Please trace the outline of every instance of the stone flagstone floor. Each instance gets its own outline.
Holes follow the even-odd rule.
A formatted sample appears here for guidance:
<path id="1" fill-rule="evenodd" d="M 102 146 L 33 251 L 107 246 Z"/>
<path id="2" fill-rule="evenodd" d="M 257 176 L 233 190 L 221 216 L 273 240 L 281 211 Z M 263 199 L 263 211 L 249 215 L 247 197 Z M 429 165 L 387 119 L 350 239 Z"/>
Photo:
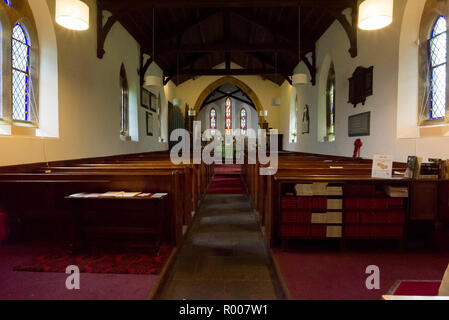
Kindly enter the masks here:
<path id="1" fill-rule="evenodd" d="M 273 266 L 257 221 L 246 195 L 228 194 L 208 194 L 203 201 L 176 259 L 163 284 L 154 299 L 172 300 L 266 300 L 285 299 L 285 294 L 282 290 L 278 276 Z"/>

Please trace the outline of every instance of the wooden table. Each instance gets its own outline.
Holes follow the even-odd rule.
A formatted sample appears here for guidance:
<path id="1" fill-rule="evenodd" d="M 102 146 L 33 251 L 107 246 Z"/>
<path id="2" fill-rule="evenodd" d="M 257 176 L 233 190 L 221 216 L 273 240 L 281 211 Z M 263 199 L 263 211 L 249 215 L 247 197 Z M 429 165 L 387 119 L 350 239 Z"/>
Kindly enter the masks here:
<path id="1" fill-rule="evenodd" d="M 137 236 L 152 237 L 155 241 L 156 255 L 159 255 L 160 246 L 165 237 L 164 230 L 167 230 L 164 225 L 168 220 L 168 208 L 167 204 L 168 194 L 158 198 L 153 198 L 151 195 L 147 196 L 123 197 L 106 197 L 102 196 L 94 197 L 77 197 L 69 196 L 65 198 L 70 204 L 73 221 L 73 233 L 72 237 L 71 250 L 73 254 L 78 252 L 85 247 L 87 234 L 95 234 L 104 236 L 103 240 L 108 240 L 119 234 L 134 238 Z M 112 224 L 107 218 L 114 220 Z"/>

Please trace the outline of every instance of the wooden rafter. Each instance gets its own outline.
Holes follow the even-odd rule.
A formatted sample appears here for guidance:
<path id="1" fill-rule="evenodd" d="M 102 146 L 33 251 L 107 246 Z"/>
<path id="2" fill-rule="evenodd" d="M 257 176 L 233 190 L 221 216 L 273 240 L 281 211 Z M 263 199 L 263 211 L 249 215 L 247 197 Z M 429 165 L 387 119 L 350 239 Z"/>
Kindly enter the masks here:
<path id="1" fill-rule="evenodd" d="M 179 74 L 178 83 L 193 77 L 205 75 L 259 75 L 280 85 L 284 79 L 290 82 L 294 67 L 303 60 L 311 75 L 311 82 L 316 83 L 316 57 L 315 48 L 316 42 L 327 28 L 335 21 L 339 21 L 347 34 L 351 45 L 350 52 L 352 57 L 357 55 L 357 37 L 356 30 L 357 9 L 356 0 L 176 0 L 98 0 L 100 10 L 99 19 L 103 20 L 103 10 L 111 11 L 112 16 L 105 20 L 104 25 L 99 23 L 98 48 L 98 57 L 104 56 L 104 44 L 109 31 L 116 22 L 120 22 L 141 45 L 141 55 L 153 53 L 164 73 L 164 83 L 174 79 Z M 155 41 L 153 49 L 151 11 L 155 9 L 159 27 L 155 29 Z M 144 74 L 152 60 L 142 59 L 141 65 L 138 71 L 142 82 Z M 299 6 L 304 7 L 301 23 L 301 28 L 297 28 L 295 9 Z M 346 8 L 352 8 L 352 24 L 341 12 Z M 243 69 L 231 70 L 231 61 L 240 65 Z M 220 62 L 225 64 L 224 70 L 211 69 Z M 302 34 L 301 47 L 298 43 L 298 29 Z M 223 25 L 217 25 L 217 21 L 222 21 Z M 301 52 L 297 53 L 300 46 Z"/>
<path id="2" fill-rule="evenodd" d="M 321 8 L 325 6 L 332 8 L 340 8 L 348 7 L 348 3 L 352 0 L 275 0 L 277 1 L 269 0 L 197 0 L 193 1 L 189 0 L 166 0 L 162 1 L 158 0 L 127 0 L 125 1 L 109 1 L 109 8 L 117 11 L 130 9 L 131 8 L 141 9 L 156 8 L 233 8 L 259 8 L 282 7 L 317 7 Z"/>
<path id="3" fill-rule="evenodd" d="M 102 59 L 105 53 L 104 46 L 107 36 L 110 31 L 115 23 L 118 21 L 116 16 L 113 15 L 109 17 L 105 24 L 103 24 L 103 5 L 101 0 L 98 1 L 97 10 L 97 58 Z"/>
<path id="4" fill-rule="evenodd" d="M 357 30 L 358 12 L 358 8 L 357 1 L 353 0 L 351 8 L 352 9 L 351 14 L 352 21 L 353 22 L 349 23 L 345 15 L 341 12 L 330 9 L 326 9 L 343 27 L 348 37 L 350 44 L 350 49 L 348 50 L 350 54 L 354 59 L 358 54 L 358 49 Z"/>

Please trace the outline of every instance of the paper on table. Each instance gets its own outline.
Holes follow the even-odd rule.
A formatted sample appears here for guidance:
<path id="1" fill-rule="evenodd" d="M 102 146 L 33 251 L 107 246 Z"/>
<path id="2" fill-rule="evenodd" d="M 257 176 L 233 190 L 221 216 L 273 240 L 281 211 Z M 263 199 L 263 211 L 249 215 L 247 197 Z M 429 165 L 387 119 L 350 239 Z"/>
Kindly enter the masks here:
<path id="1" fill-rule="evenodd" d="M 123 196 L 124 192 L 122 191 L 109 191 L 111 192 L 107 192 L 103 194 L 102 193 L 102 197 L 119 197 Z"/>
<path id="2" fill-rule="evenodd" d="M 70 198 L 82 198 L 86 197 L 86 194 L 84 193 L 80 193 L 71 195 L 70 194 Z"/>
<path id="3" fill-rule="evenodd" d="M 103 195 L 101 194 L 96 193 L 94 194 L 88 194 L 84 197 L 87 198 L 97 198 Z"/>
<path id="4" fill-rule="evenodd" d="M 169 194 L 167 193 L 157 193 L 153 195 L 152 198 L 161 198 Z"/>
<path id="5" fill-rule="evenodd" d="M 124 192 L 122 196 L 126 198 L 131 198 L 136 196 L 142 193 L 140 192 Z"/>

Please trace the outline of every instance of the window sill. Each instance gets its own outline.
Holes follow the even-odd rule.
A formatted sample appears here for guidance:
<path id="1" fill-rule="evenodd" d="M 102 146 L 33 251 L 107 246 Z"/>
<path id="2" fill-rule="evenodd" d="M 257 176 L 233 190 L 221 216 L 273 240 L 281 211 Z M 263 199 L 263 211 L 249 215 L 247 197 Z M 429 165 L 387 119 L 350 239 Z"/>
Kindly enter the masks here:
<path id="1" fill-rule="evenodd" d="M 449 135 L 449 123 L 436 123 L 427 125 L 423 126 L 418 126 L 419 132 L 419 136 L 420 138 L 427 137 L 448 137 Z"/>
<path id="2" fill-rule="evenodd" d="M 127 135 L 125 135 L 121 134 L 120 136 L 120 140 L 125 142 L 132 141 L 131 136 Z"/>
<path id="3" fill-rule="evenodd" d="M 12 126 L 22 127 L 35 128 L 35 129 L 39 126 L 36 123 L 24 121 L 13 120 L 12 122 Z"/>
<path id="4" fill-rule="evenodd" d="M 336 141 L 336 140 L 335 136 L 329 137 L 331 136 L 326 136 L 324 137 L 320 140 L 318 141 L 321 143 L 329 143 L 327 144 L 335 143 Z"/>
<path id="5" fill-rule="evenodd" d="M 11 127 L 11 135 L 14 136 L 19 136 L 36 137 L 36 126 L 30 124 L 13 122 L 13 124 Z"/>
<path id="6" fill-rule="evenodd" d="M 11 125 L 11 122 L 2 118 L 0 118 L 0 125 Z"/>

